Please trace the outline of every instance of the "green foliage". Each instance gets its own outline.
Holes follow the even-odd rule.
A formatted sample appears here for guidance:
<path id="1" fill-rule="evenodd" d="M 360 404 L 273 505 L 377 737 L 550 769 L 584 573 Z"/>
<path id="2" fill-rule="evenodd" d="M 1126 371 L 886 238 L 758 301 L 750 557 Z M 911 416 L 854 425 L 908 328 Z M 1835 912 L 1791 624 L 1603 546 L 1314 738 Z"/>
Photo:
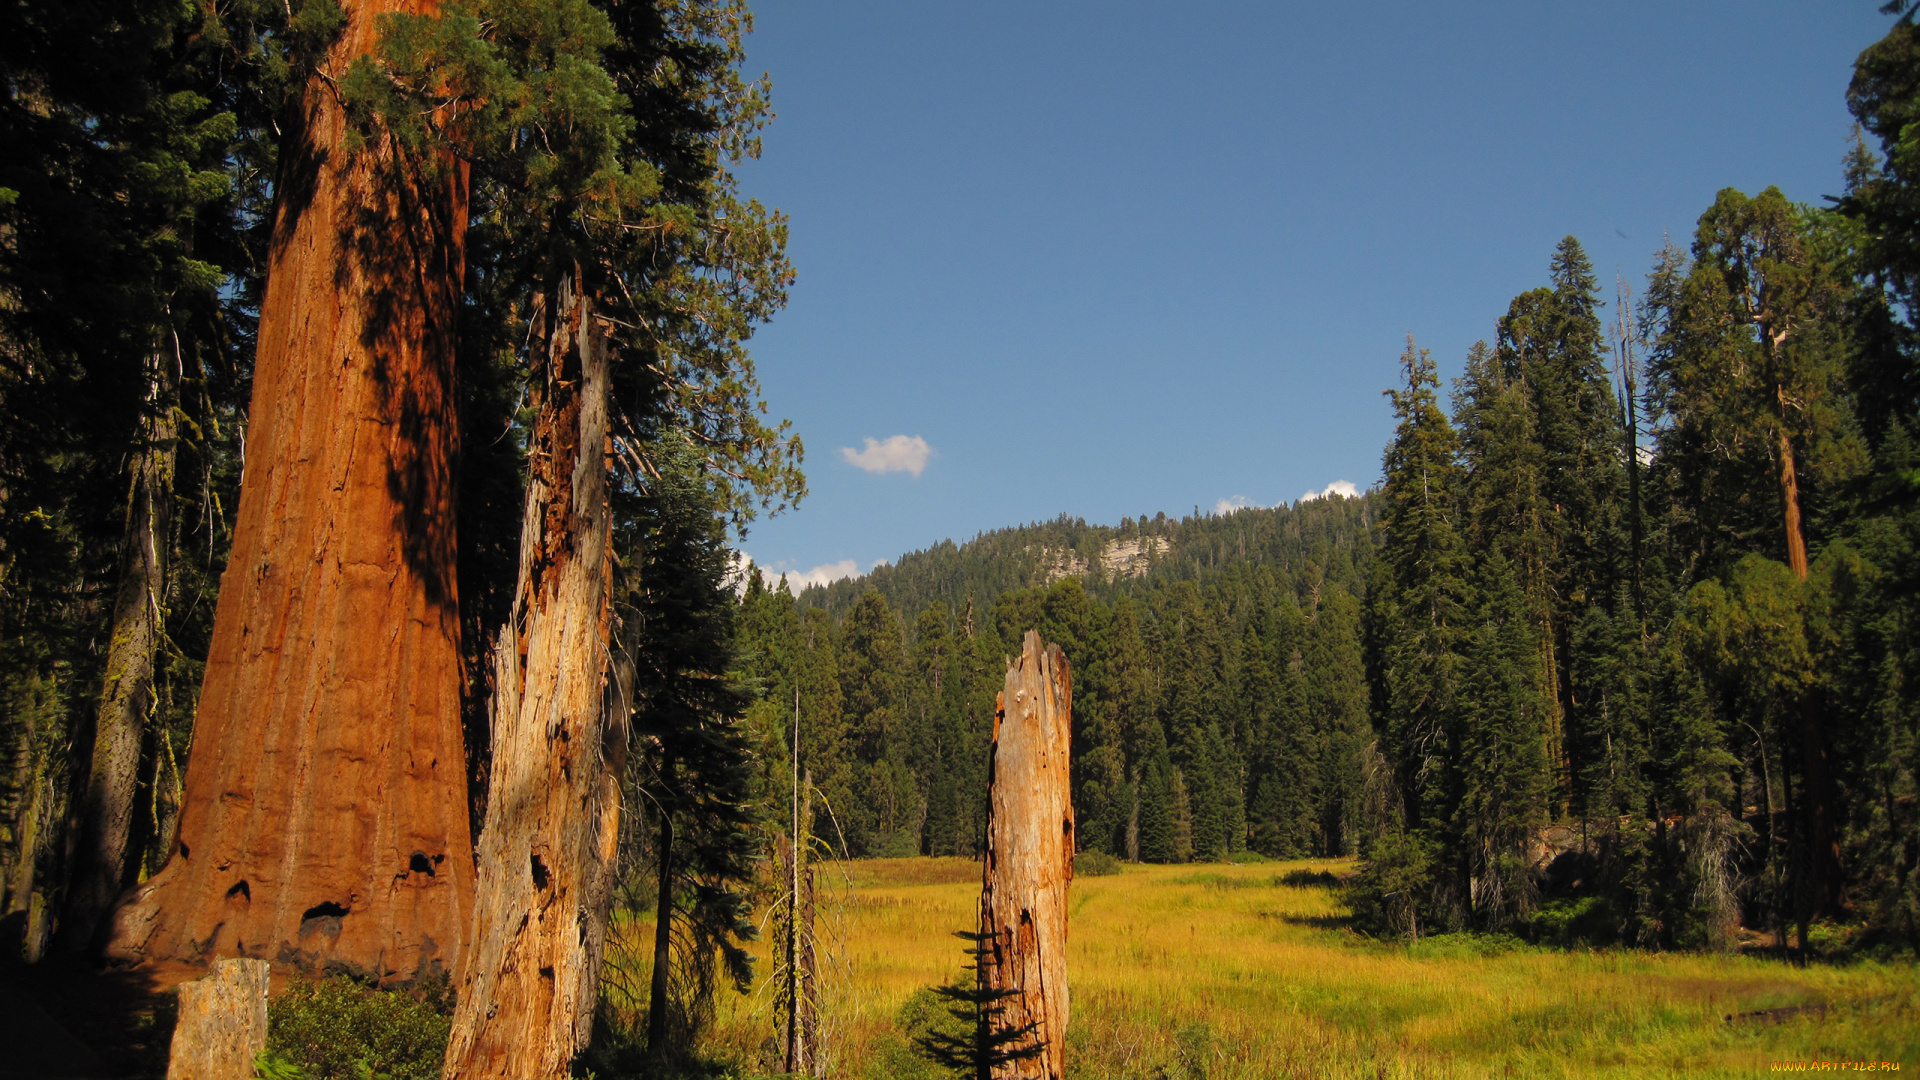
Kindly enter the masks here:
<path id="1" fill-rule="evenodd" d="M 1104 851 L 1094 849 L 1082 852 L 1075 857 L 1074 864 L 1074 872 L 1076 876 L 1098 877 L 1115 875 L 1121 872 L 1124 866 L 1122 860 Z"/>
<path id="2" fill-rule="evenodd" d="M 1443 927 L 1436 925 L 1434 895 L 1435 843 L 1398 829 L 1375 838 L 1364 852 L 1361 871 L 1350 883 L 1350 904 L 1358 927 L 1382 936 L 1402 936 L 1418 939 L 1423 932 L 1431 933 Z"/>
<path id="3" fill-rule="evenodd" d="M 256 46 L 239 29 L 265 5 L 245 2 L 216 6 L 89 0 L 13 4 L 0 17 L 0 60 L 11 90 L 0 98 L 0 235 L 0 414 L 0 598 L 0 747 L 30 768 L 0 781 L 1 830 L 37 872 L 15 876 L 22 911 L 30 889 L 58 908 L 65 844 L 61 829 L 29 827 L 22 816 L 38 812 L 46 822 L 81 821 L 85 812 L 65 806 L 72 771 L 83 772 L 110 629 L 111 602 L 129 522 L 128 465 L 150 450 L 176 454 L 172 488 L 161 499 L 180 526 L 161 539 L 171 570 L 158 604 L 168 646 L 149 694 L 150 740 L 141 769 L 162 779 L 142 788 L 128 862 L 136 866 L 163 858 L 174 807 L 171 769 L 185 753 L 212 602 L 224 556 L 236 468 L 238 413 L 244 407 L 262 204 L 245 178 L 272 156 L 263 146 L 262 103 L 273 95 L 241 57 Z M 178 425 L 172 436 L 153 434 L 149 423 L 164 416 Z"/>
<path id="4" fill-rule="evenodd" d="M 933 987 L 922 987 L 915 990 L 902 1005 L 895 1019 L 895 1032 L 875 1046 L 866 1067 L 867 1075 L 888 1080 L 941 1080 L 945 1078 L 971 1076 L 970 1072 L 950 1068 L 926 1054 L 919 1046 L 928 1041 L 961 1042 L 971 1037 L 972 1029 L 967 1022 L 954 1015 L 947 1000 Z"/>
<path id="5" fill-rule="evenodd" d="M 636 813 L 626 816 L 627 879 L 623 907 L 636 910 L 639 896 L 651 891 L 657 910 L 655 956 L 670 964 L 671 979 L 656 983 L 648 1005 L 650 1045 L 658 1056 L 667 1056 L 654 1040 L 667 1037 L 682 1054 L 710 1019 L 719 980 L 744 993 L 752 981 L 752 959 L 744 945 L 757 936 L 749 893 L 760 854 L 758 798 L 763 777 L 754 761 L 751 732 L 743 720 L 748 696 L 732 678 L 737 602 L 727 583 L 732 560 L 715 494 L 702 474 L 696 449 L 676 432 L 650 451 L 661 470 L 636 518 L 624 524 L 622 544 L 628 551 L 616 604 L 622 618 L 621 659 L 632 666 L 631 726 L 634 748 L 627 779 Z"/>
<path id="6" fill-rule="evenodd" d="M 913 1043 L 917 1051 L 952 1075 L 987 1080 L 1005 1065 L 1037 1057 L 1044 1053 L 1045 1045 L 1033 1039 L 1037 1022 L 1014 1028 L 1002 1019 L 1006 1000 L 1017 995 L 1018 990 L 990 988 L 978 979 L 979 966 L 988 949 L 981 934 L 960 931 L 956 935 L 970 942 L 968 972 L 959 981 L 931 989 L 930 996 L 947 1006 L 948 1019 L 943 1022 L 926 1015 L 922 1033 Z M 914 1009 L 916 999 L 909 999 L 907 1009 Z M 922 1010 L 931 1003 L 919 998 Z"/>
<path id="7" fill-rule="evenodd" d="M 321 980 L 292 980 L 284 993 L 270 1003 L 267 1060 L 259 1067 L 265 1080 L 376 1080 L 431 1080 L 439 1076 L 449 1034 L 452 993 L 450 984 L 438 983 L 407 992 L 371 989 L 341 975 Z"/>

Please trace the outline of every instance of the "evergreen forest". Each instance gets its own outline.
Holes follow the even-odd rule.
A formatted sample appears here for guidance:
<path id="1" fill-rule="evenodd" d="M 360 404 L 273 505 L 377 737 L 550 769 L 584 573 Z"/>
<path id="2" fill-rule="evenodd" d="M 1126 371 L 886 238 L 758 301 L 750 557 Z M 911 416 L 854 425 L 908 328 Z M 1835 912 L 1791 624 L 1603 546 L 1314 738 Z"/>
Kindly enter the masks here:
<path id="1" fill-rule="evenodd" d="M 0 971 L 178 971 L 237 956 L 407 993 L 444 1077 L 701 1076 L 724 999 L 756 992 L 780 963 L 797 968 L 805 861 L 984 856 L 995 699 L 1028 630 L 1061 648 L 1071 668 L 1074 845 L 1101 865 L 1341 860 L 1341 925 L 1380 943 L 1457 933 L 1547 946 L 1906 962 L 1920 949 L 1920 2 L 1893 0 L 1887 35 L 1860 55 L 1844 94 L 1857 134 L 1822 204 L 1726 188 L 1633 280 L 1603 281 L 1575 236 L 1539 253 L 1537 284 L 1486 317 L 1487 338 L 1442 365 L 1410 336 L 1378 407 L 1395 422 L 1376 484 L 1355 496 L 1094 525 L 1070 516 L 936 543 L 858 577 L 798 590 L 739 559 L 747 528 L 806 497 L 803 442 L 762 393 L 750 345 L 796 281 L 785 218 L 741 186 L 772 112 L 771 81 L 751 74 L 746 0 L 19 0 L 0 11 Z M 304 988 L 295 1004 L 359 992 Z"/>

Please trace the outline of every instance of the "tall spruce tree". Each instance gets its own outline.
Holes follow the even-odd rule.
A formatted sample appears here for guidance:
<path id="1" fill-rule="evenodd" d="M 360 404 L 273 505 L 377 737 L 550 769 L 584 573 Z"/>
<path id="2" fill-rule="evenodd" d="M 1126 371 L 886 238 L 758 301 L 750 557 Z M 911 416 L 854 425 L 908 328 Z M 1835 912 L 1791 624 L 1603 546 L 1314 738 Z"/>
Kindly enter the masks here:
<path id="1" fill-rule="evenodd" d="M 1542 735 L 1551 698 L 1540 693 L 1537 622 L 1508 560 L 1496 548 L 1477 567 L 1474 582 L 1475 609 L 1461 667 L 1456 748 L 1450 764 L 1458 800 L 1444 840 L 1444 866 L 1454 878 L 1448 891 L 1464 899 L 1476 925 L 1495 930 L 1530 912 L 1535 901 L 1530 851 L 1534 830 L 1547 820 L 1552 767 Z"/>
<path id="2" fill-rule="evenodd" d="M 1459 436 L 1437 402 L 1438 376 L 1430 356 L 1410 339 L 1401 360 L 1405 389 L 1389 391 L 1398 425 L 1385 455 L 1378 568 L 1369 594 L 1371 629 L 1379 659 L 1375 690 L 1384 742 L 1394 766 L 1407 827 L 1420 831 L 1447 819 L 1450 809 L 1446 762 L 1457 737 L 1454 721 L 1467 598 L 1467 558 L 1458 525 L 1464 477 L 1459 462 Z"/>

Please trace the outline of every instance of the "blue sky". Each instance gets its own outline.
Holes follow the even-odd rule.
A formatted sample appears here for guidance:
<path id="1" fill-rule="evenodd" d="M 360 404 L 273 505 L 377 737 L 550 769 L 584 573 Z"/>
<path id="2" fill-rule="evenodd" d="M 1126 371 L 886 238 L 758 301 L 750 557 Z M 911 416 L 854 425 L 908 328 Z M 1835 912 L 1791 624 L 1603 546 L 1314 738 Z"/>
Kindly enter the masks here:
<path id="1" fill-rule="evenodd" d="M 792 419 L 805 444 L 811 493 L 799 510 L 755 523 L 741 547 L 772 572 L 871 565 L 941 540 L 1066 513 L 1104 524 L 1143 513 L 1207 511 L 1228 500 L 1269 506 L 1340 481 L 1374 484 L 1392 422 L 1383 396 L 1409 332 L 1452 374 L 1516 293 L 1543 283 L 1553 246 L 1569 232 L 1583 241 L 1611 297 L 1616 271 L 1637 287 L 1667 231 L 1682 245 L 1718 188 L 1778 186 L 1799 201 L 1837 193 L 1851 124 L 1843 97 L 1854 57 L 1886 30 L 1877 0 L 1617 3 L 953 3 L 757 0 L 747 67 L 771 74 L 776 112 L 761 159 L 740 169 L 746 192 L 789 213 L 797 279 L 788 308 L 755 337 L 754 351 L 771 412 Z"/>

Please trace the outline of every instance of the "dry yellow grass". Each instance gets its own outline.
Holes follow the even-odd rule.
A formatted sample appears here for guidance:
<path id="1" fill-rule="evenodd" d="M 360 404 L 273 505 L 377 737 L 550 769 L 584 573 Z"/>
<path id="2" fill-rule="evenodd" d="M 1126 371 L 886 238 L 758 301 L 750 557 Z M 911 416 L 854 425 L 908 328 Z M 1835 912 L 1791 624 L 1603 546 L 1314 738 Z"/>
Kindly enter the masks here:
<path id="1" fill-rule="evenodd" d="M 1915 968 L 1871 963 L 1798 969 L 1776 960 L 1747 957 L 1497 948 L 1466 938 L 1436 938 L 1411 947 L 1368 941 L 1340 927 L 1338 901 L 1328 889 L 1279 884 L 1287 870 L 1348 869 L 1339 863 L 1314 861 L 1230 866 L 1129 866 L 1121 875 L 1079 878 L 1072 885 L 1070 1076 L 1231 1080 L 1246 1077 L 1748 1077 L 1769 1072 L 1775 1061 L 1876 1060 L 1920 1068 Z M 819 869 L 842 882 L 836 895 L 823 898 L 822 920 L 839 941 L 826 994 L 837 1076 L 887 1076 L 917 1071 L 895 1023 L 902 1005 L 917 988 L 955 980 L 966 958 L 953 931 L 973 926 L 979 865 L 958 859 L 873 860 Z M 751 1072 L 760 1068 L 773 1028 L 770 990 L 722 1001 L 711 1049 Z M 1775 1020 L 1727 1022 L 1727 1015 L 1819 1003 L 1830 1007 Z"/>

